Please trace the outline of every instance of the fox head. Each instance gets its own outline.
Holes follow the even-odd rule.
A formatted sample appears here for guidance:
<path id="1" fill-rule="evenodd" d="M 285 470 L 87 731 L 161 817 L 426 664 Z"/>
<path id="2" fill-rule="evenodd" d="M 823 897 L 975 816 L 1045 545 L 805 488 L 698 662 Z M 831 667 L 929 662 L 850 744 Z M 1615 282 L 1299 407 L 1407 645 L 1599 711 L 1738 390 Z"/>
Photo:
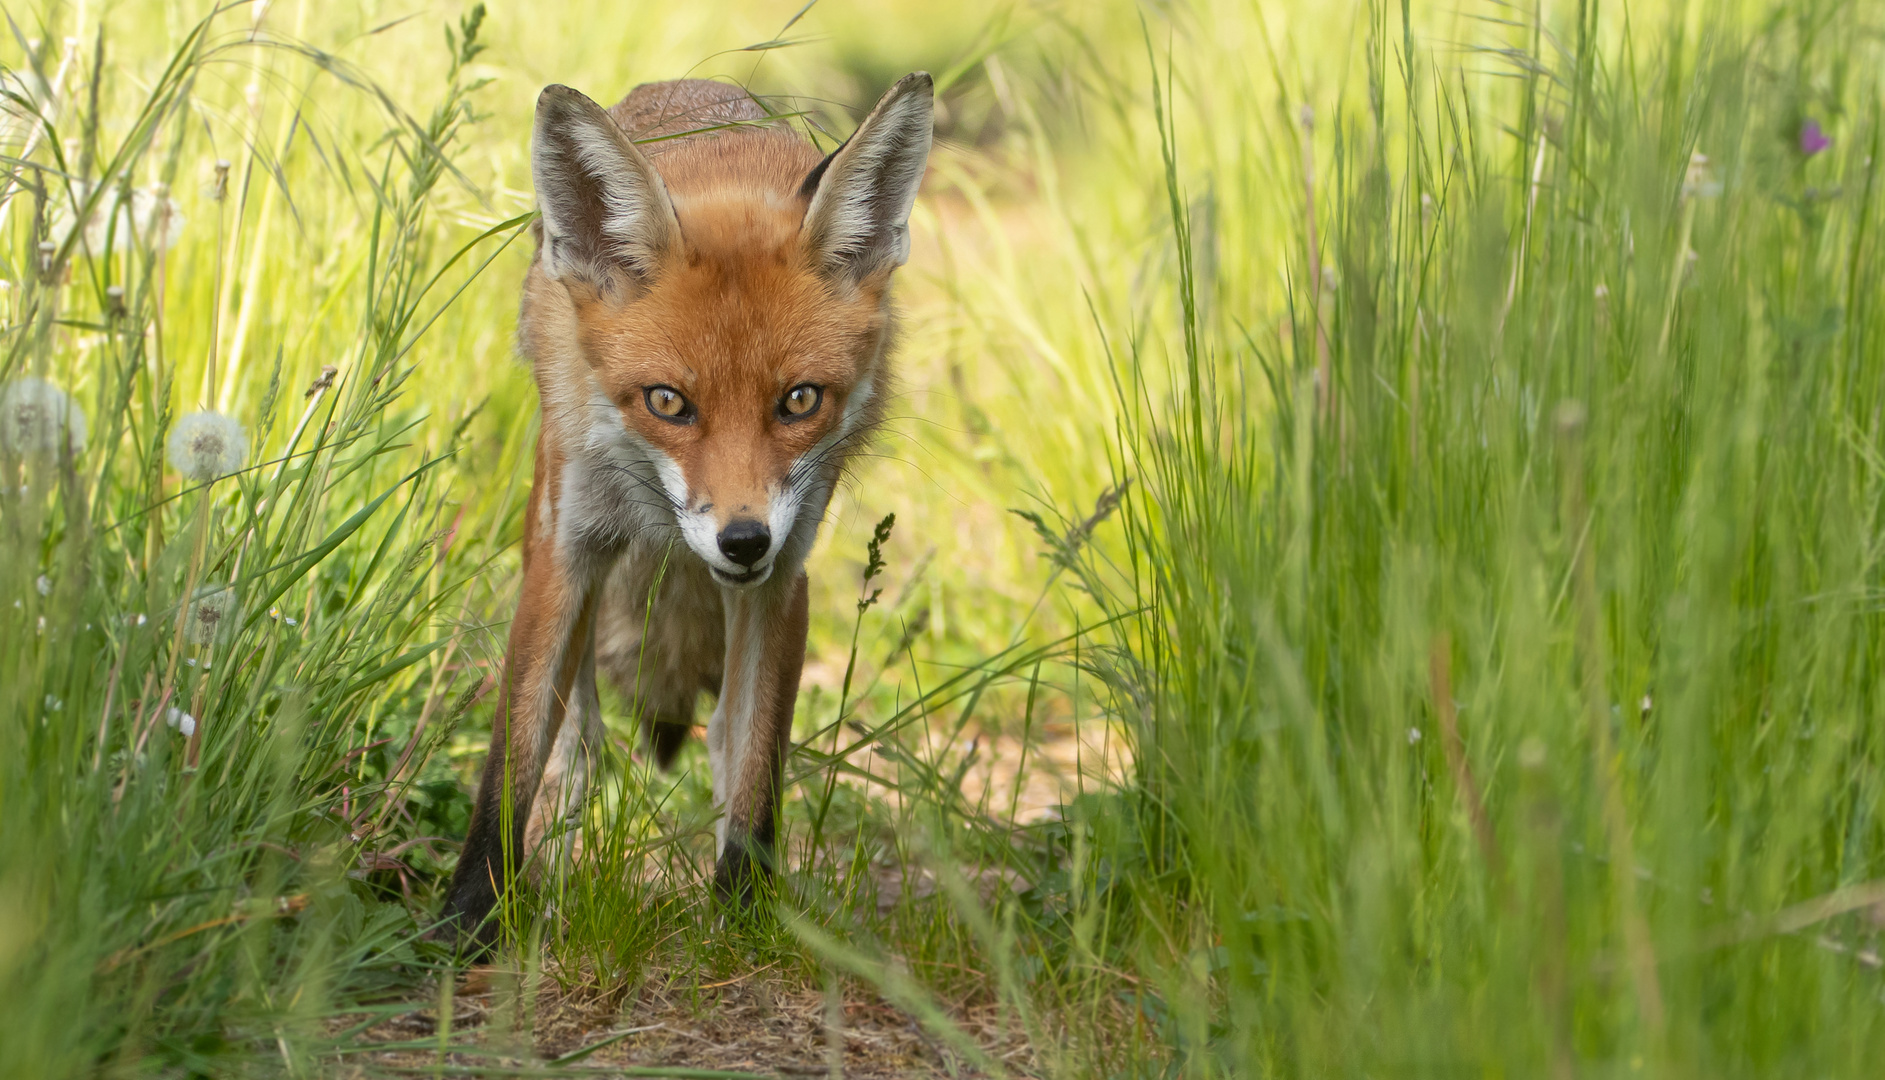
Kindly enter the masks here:
<path id="1" fill-rule="evenodd" d="M 824 159 L 803 138 L 777 127 L 739 127 L 637 148 L 609 113 L 575 90 L 551 85 L 538 100 L 531 164 L 541 212 L 538 256 L 527 289 L 520 337 L 538 367 L 547 434 L 561 413 L 576 414 L 566 452 L 599 454 L 640 485 L 639 504 L 655 501 L 722 586 L 747 589 L 765 582 L 778 562 L 804 559 L 844 458 L 879 417 L 890 333 L 889 277 L 908 258 L 907 222 L 927 161 L 933 129 L 930 76 L 916 72 L 892 87 L 846 143 Z"/>

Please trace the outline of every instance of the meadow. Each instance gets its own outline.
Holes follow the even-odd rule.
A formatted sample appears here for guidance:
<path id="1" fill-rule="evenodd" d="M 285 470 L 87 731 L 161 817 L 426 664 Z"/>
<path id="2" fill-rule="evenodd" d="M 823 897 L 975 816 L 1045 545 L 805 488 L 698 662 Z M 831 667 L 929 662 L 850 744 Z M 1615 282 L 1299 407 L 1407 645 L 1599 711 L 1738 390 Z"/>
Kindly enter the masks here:
<path id="1" fill-rule="evenodd" d="M 1885 8 L 1865 0 L 1666 2 L 872 2 L 535 5 L 81 2 L 8 5 L 0 58 L 0 943 L 0 1073 L 11 1075 L 1254 1076 L 1871 1076 L 1885 1052 L 1885 190 Z M 572 856 L 507 898 L 498 957 L 470 971 L 424 939 L 465 829 L 515 591 L 537 395 L 513 348 L 517 288 L 531 255 L 528 126 L 539 88 L 560 81 L 609 102 L 639 82 L 690 75 L 740 82 L 830 147 L 897 76 L 920 67 L 938 80 L 937 143 L 899 283 L 901 379 L 885 433 L 833 507 L 812 563 L 812 630 L 784 802 L 786 869 L 770 906 L 732 915 L 711 903 L 712 807 L 701 746 L 664 775 L 638 751 L 633 703 L 604 692 L 612 743 Z"/>

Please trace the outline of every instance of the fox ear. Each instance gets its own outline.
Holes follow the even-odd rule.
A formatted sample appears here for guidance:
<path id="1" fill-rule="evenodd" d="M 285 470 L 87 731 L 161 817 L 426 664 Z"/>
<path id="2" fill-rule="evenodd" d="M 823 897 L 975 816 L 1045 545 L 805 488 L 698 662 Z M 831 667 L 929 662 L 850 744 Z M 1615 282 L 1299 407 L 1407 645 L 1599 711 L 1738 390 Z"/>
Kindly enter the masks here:
<path id="1" fill-rule="evenodd" d="M 807 175 L 800 192 L 810 200 L 802 231 L 810 255 L 827 274 L 851 285 L 904 264 L 909 252 L 907 221 L 922 179 L 932 141 L 933 85 L 927 72 L 915 72 L 903 78 L 887 92 L 851 137 Z"/>
<path id="2" fill-rule="evenodd" d="M 556 280 L 586 284 L 604 294 L 647 285 L 679 236 L 678 222 L 660 176 L 604 110 L 583 94 L 563 85 L 550 85 L 543 90 L 538 101 L 531 151 L 532 171 L 542 217 L 541 255 L 546 272 Z"/>

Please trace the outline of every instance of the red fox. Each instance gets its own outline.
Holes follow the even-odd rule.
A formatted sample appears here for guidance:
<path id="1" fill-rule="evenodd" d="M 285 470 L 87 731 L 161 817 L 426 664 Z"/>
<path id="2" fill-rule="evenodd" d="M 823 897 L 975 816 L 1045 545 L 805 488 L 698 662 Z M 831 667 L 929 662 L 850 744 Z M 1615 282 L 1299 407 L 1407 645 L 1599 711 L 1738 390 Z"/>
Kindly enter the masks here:
<path id="1" fill-rule="evenodd" d="M 909 255 L 908 220 L 932 142 L 933 82 L 921 71 L 898 81 L 839 149 L 825 157 L 743 90 L 720 82 L 689 80 L 643 85 L 607 111 L 570 87 L 548 86 L 538 100 L 531 150 L 539 247 L 524 284 L 518 338 L 541 393 L 541 425 L 525 527 L 523 585 L 509 638 L 489 756 L 439 930 L 484 949 L 496 939 L 491 913 L 513 870 L 578 811 L 602 735 L 596 679 L 599 666 L 638 706 L 655 760 L 666 768 L 688 735 L 699 692 L 718 694 L 706 735 L 718 818 L 715 893 L 742 904 L 772 867 L 776 809 L 807 632 L 808 594 L 804 564 L 840 473 L 880 419 L 894 330 L 888 279 Z"/>

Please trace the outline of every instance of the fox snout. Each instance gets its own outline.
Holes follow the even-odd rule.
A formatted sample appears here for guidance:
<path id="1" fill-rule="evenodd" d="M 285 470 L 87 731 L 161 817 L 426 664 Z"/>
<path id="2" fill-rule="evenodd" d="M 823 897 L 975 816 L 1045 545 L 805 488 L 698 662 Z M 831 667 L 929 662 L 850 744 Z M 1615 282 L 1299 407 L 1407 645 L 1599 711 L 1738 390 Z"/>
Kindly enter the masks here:
<path id="1" fill-rule="evenodd" d="M 683 497 L 675 501 L 683 508 L 676 514 L 684 542 L 710 568 L 713 578 L 722 586 L 740 589 L 757 587 L 766 581 L 799 522 L 800 502 L 789 488 L 775 488 L 758 496 L 757 502 L 719 501 L 701 491 L 692 502 Z"/>
<path id="2" fill-rule="evenodd" d="M 770 552 L 772 545 L 771 532 L 765 523 L 751 518 L 740 518 L 732 521 L 718 533 L 718 546 L 721 553 L 729 560 L 749 570 Z"/>

